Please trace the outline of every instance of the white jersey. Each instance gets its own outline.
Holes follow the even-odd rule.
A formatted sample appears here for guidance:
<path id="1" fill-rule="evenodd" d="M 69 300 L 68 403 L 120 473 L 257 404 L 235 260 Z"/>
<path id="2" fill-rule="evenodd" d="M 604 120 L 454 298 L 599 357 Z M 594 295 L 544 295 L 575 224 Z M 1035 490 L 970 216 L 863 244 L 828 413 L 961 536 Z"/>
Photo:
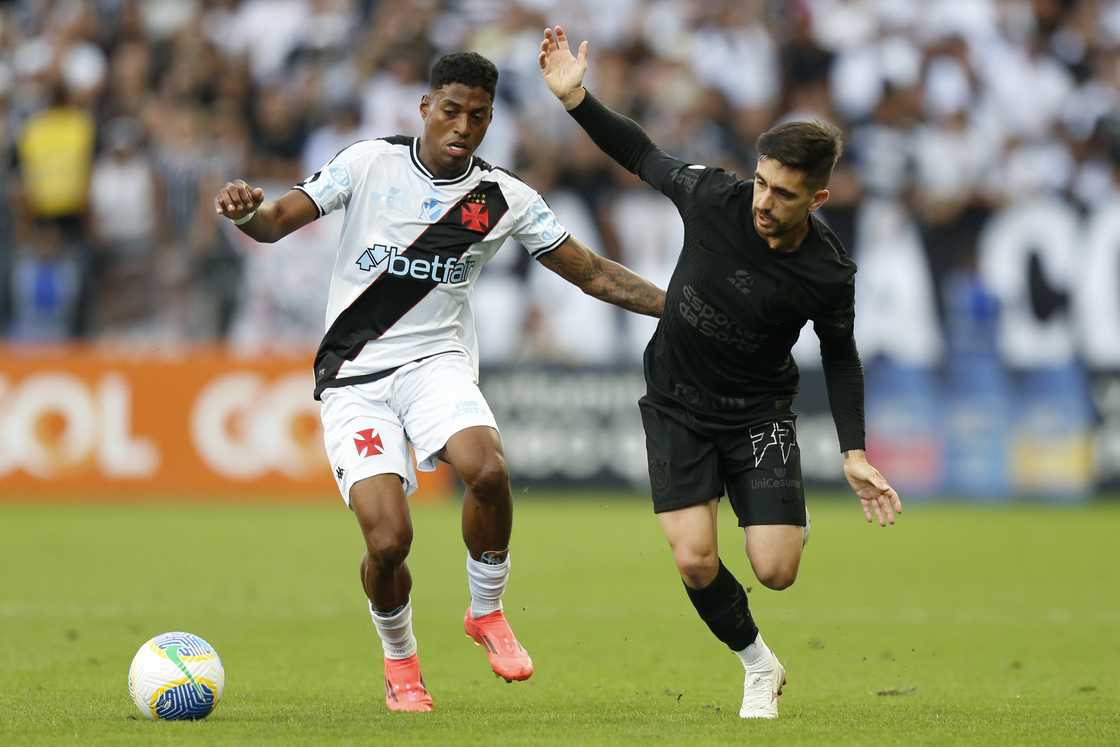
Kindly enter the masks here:
<path id="1" fill-rule="evenodd" d="M 309 196 L 322 215 L 345 207 L 344 220 L 329 293 L 325 334 L 315 360 L 316 398 L 325 388 L 375 380 L 410 362 L 446 352 L 464 353 L 478 371 L 476 328 L 469 301 L 471 289 L 482 268 L 510 235 L 517 239 L 534 258 L 560 246 L 569 236 L 539 194 L 513 175 L 474 157 L 461 176 L 437 180 L 419 159 L 419 139 L 399 136 L 355 143 L 337 154 L 322 170 L 295 186 Z"/>

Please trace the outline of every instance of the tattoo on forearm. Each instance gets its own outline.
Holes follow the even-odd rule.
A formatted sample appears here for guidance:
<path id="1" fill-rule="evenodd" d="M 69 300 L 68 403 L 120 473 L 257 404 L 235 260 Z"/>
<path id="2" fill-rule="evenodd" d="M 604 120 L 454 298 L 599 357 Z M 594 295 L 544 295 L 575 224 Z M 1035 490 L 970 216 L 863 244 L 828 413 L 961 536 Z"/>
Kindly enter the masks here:
<path id="1" fill-rule="evenodd" d="M 599 297 L 604 300 L 634 312 L 656 317 L 660 317 L 664 306 L 665 292 L 620 264 L 603 260 L 601 277 L 606 280 L 603 292 Z"/>

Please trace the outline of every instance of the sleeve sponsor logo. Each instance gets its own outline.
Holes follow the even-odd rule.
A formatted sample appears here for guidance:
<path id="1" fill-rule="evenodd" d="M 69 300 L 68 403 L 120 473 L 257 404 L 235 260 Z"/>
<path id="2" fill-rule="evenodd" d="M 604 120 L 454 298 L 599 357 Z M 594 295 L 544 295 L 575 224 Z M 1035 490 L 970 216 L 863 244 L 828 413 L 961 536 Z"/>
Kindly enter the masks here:
<path id="1" fill-rule="evenodd" d="M 685 193 L 692 193 L 696 188 L 705 167 L 702 165 L 695 165 L 690 167 L 677 169 L 674 180 L 678 183 Z"/>
<path id="2" fill-rule="evenodd" d="M 330 166 L 328 173 L 331 180 L 340 187 L 344 189 L 349 189 L 352 185 L 350 173 L 342 164 L 335 164 Z"/>
<path id="3" fill-rule="evenodd" d="M 530 211 L 531 230 L 536 233 L 540 241 L 550 244 L 558 239 L 564 234 L 564 230 L 557 219 L 555 215 L 542 198 L 538 197 L 529 209 Z"/>

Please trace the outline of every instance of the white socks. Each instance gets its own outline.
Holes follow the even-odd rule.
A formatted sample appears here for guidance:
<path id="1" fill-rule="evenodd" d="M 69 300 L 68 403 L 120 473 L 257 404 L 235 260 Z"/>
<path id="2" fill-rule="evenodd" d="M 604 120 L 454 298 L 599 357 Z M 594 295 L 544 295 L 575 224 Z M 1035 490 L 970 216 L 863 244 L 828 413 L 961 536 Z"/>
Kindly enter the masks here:
<path id="1" fill-rule="evenodd" d="M 508 581 L 510 566 L 509 555 L 500 565 L 493 565 L 474 560 L 468 553 L 466 565 L 468 581 L 471 597 L 471 617 L 478 617 L 502 609 L 501 598 Z M 412 626 L 412 608 L 410 599 L 403 607 L 387 616 L 373 609 L 372 602 L 369 607 L 372 620 L 381 641 L 385 658 L 394 659 L 405 659 L 416 653 L 417 645 Z"/>
<path id="2" fill-rule="evenodd" d="M 476 618 L 502 609 L 501 598 L 508 581 L 510 566 L 510 558 L 508 554 L 501 564 L 493 565 L 474 560 L 468 551 L 466 565 L 468 583 L 471 596 L 471 616 Z"/>
<path id="3" fill-rule="evenodd" d="M 381 640 L 385 658 L 394 659 L 405 659 L 416 653 L 417 646 L 412 627 L 412 615 L 411 600 L 409 599 L 404 606 L 391 615 L 386 616 L 376 611 L 370 603 L 371 618 Z"/>
<path id="4" fill-rule="evenodd" d="M 770 663 L 772 654 L 759 633 L 754 642 L 741 651 L 735 652 L 742 662 L 746 670 L 750 671 L 768 667 Z"/>

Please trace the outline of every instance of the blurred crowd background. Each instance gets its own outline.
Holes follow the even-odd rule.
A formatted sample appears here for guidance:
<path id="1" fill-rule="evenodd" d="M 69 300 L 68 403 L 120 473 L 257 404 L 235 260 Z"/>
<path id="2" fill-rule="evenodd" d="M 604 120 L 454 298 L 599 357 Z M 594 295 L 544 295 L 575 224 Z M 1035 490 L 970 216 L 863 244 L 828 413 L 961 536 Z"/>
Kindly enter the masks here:
<path id="1" fill-rule="evenodd" d="M 307 363 L 323 332 L 325 304 L 342 218 L 336 211 L 273 245 L 253 243 L 213 210 L 213 195 L 227 181 L 242 177 L 275 198 L 357 139 L 422 132 L 418 107 L 433 60 L 450 51 L 477 50 L 501 70 L 494 119 L 479 156 L 514 171 L 545 196 L 566 227 L 591 246 L 664 286 L 682 245 L 682 223 L 669 202 L 604 157 L 549 94 L 536 65 L 543 27 L 561 23 L 573 41 L 591 41 L 590 87 L 604 102 L 638 120 L 663 149 L 684 159 L 752 174 L 756 136 L 782 119 L 822 117 L 841 125 L 848 143 L 821 214 L 858 262 L 856 336 L 866 372 L 868 449 L 906 494 L 1001 499 L 1017 494 L 1074 500 L 1120 488 L 1120 0 L 203 0 L 0 0 L 0 442 L 0 473 L 118 488 L 170 483 L 206 490 L 259 478 L 261 491 L 294 490 L 326 475 Z M 637 365 L 655 322 L 591 299 L 537 264 L 511 240 L 486 267 L 474 291 L 486 396 L 502 426 L 515 479 L 553 484 L 646 485 L 645 453 L 634 401 L 642 391 Z M 798 425 L 806 481 L 828 485 L 840 475 L 815 336 L 808 324 L 794 352 L 803 373 Z"/>
<path id="2" fill-rule="evenodd" d="M 843 126 L 848 142 L 824 215 L 859 259 L 863 236 L 893 223 L 861 224 L 861 208 L 872 203 L 900 211 L 928 270 L 930 303 L 945 306 L 945 283 L 976 266 L 978 234 L 993 211 L 1024 197 L 1051 193 L 1082 209 L 1115 196 L 1120 155 L 1120 3 L 1109 0 L 701 0 L 572 0 L 568 2 L 483 0 L 26 0 L 0 3 L 0 327 L 9 342 L 43 343 L 76 338 L 158 344 L 224 339 L 243 347 L 315 345 L 322 332 L 324 302 L 337 223 L 327 222 L 274 249 L 248 243 L 213 213 L 212 194 L 226 181 L 241 176 L 276 196 L 356 139 L 420 132 L 418 105 L 432 61 L 447 51 L 476 50 L 495 60 L 501 72 L 495 119 L 479 155 L 514 170 L 548 199 L 569 228 L 588 243 L 664 284 L 680 247 L 680 221 L 663 199 L 603 158 L 549 95 L 537 72 L 536 51 L 544 25 L 563 23 L 573 39 L 592 42 L 590 86 L 602 100 L 637 119 L 664 149 L 683 158 L 752 173 L 754 138 L 767 127 L 786 118 L 825 117 Z M 507 245 L 476 290 L 485 360 L 555 359 L 582 362 L 637 361 L 651 326 L 579 297 Z"/>

